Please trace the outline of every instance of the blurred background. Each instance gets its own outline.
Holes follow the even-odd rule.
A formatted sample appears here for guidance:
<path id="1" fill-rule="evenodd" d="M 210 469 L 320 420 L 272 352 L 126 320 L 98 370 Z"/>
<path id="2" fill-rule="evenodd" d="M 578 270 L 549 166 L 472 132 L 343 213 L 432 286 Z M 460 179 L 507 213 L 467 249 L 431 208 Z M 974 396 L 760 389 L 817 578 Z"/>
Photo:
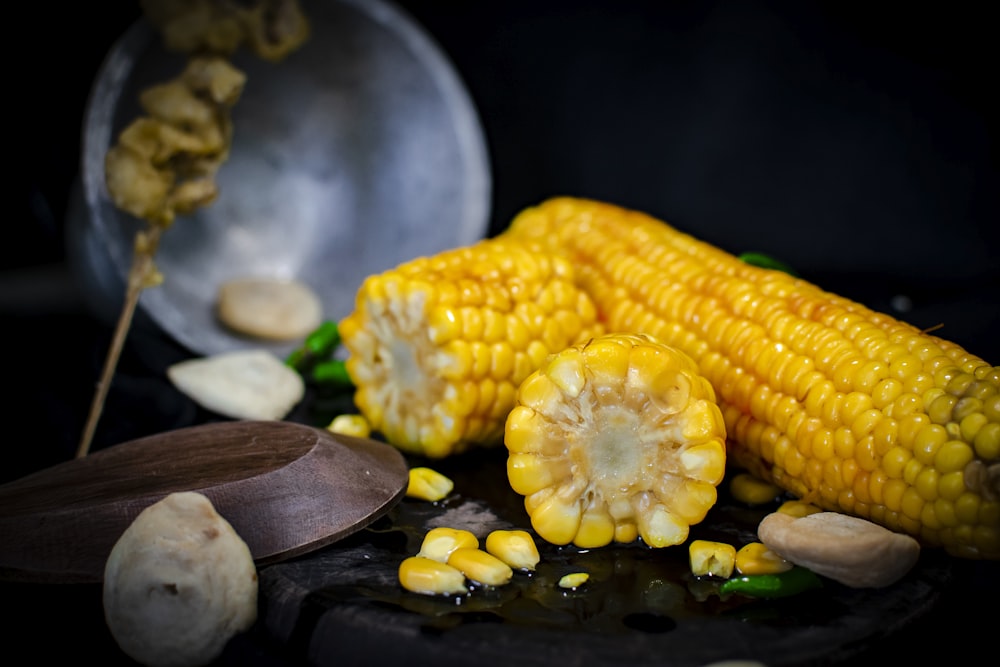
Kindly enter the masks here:
<path id="1" fill-rule="evenodd" d="M 821 286 L 940 333 L 986 359 L 1000 359 L 996 330 L 1000 310 L 998 120 L 994 91 L 996 50 L 987 18 L 969 2 L 940 7 L 879 3 L 879 10 L 839 2 L 518 0 L 467 2 L 400 0 L 396 3 L 424 27 L 452 62 L 469 90 L 488 143 L 493 180 L 489 233 L 500 231 L 519 210 L 556 194 L 592 197 L 643 210 L 732 252 L 760 251 L 784 261 Z M 76 279 L 66 266 L 65 220 L 70 189 L 78 173 L 81 123 L 92 80 L 112 42 L 141 14 L 138 2 L 114 1 L 53 7 L 38 2 L 25 8 L 36 54 L 15 69 L 19 151 L 15 156 L 15 204 L 0 251 L 0 317 L 14 357 L 7 365 L 23 388 L 7 408 L 38 423 L 46 462 L 64 456 L 74 446 L 106 348 L 108 326 L 88 316 Z M 97 433 L 98 446 L 132 434 L 127 428 Z M 125 375 L 131 362 L 127 350 L 121 363 Z"/>

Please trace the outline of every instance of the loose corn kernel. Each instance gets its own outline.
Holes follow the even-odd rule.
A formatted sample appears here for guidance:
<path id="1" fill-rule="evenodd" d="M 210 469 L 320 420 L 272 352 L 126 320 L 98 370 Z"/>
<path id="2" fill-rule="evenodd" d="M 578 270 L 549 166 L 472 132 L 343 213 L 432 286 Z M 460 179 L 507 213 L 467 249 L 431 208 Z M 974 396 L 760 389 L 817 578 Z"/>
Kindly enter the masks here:
<path id="1" fill-rule="evenodd" d="M 447 564 L 462 572 L 467 579 L 480 584 L 491 586 L 500 586 L 509 583 L 513 575 L 511 567 L 495 556 L 483 550 L 476 548 L 463 547 L 453 550 L 448 557 Z"/>
<path id="2" fill-rule="evenodd" d="M 355 389 L 354 401 L 359 410 L 388 442 L 406 452 L 438 459 L 477 446 L 500 445 L 506 415 L 513 405 L 514 389 L 551 353 L 604 331 L 590 297 L 577 285 L 573 264 L 556 254 L 533 249 L 522 243 L 488 238 L 470 246 L 446 250 L 434 256 L 417 258 L 365 279 L 356 294 L 353 311 L 337 324 L 347 356 L 344 364 Z"/>
<path id="3" fill-rule="evenodd" d="M 403 560 L 399 567 L 398 578 L 404 588 L 412 592 L 428 595 L 452 595 L 469 593 L 465 581 L 465 575 L 455 567 L 439 561 L 419 556 L 412 556 Z"/>
<path id="4" fill-rule="evenodd" d="M 791 515 L 797 517 L 801 517 L 822 511 L 819 507 L 810 503 L 804 502 L 800 500 L 788 500 L 781 504 L 776 511 Z"/>
<path id="5" fill-rule="evenodd" d="M 724 477 L 726 461 L 724 422 L 711 387 L 688 356 L 646 335 L 608 334 L 554 354 L 519 386 L 515 406 L 506 421 L 505 440 L 508 450 L 507 475 L 513 490 L 522 495 L 536 535 L 553 544 L 594 548 L 639 537 L 651 547 L 678 545 L 687 539 L 690 525 L 700 522 L 717 500 L 717 486 Z"/>
<path id="6" fill-rule="evenodd" d="M 693 540 L 689 546 L 689 560 L 691 572 L 696 576 L 713 576 L 723 578 L 730 577 L 735 567 L 737 549 L 731 544 L 707 540 Z"/>
<path id="7" fill-rule="evenodd" d="M 497 529 L 488 534 L 485 543 L 486 551 L 504 562 L 514 570 L 529 571 L 534 571 L 540 560 L 540 555 L 532 536 L 525 530 L 507 530 Z"/>
<path id="8" fill-rule="evenodd" d="M 428 531 L 423 538 L 421 546 L 417 555 L 441 562 L 446 562 L 453 551 L 459 548 L 479 548 L 479 540 L 471 531 L 446 527 L 435 527 Z"/>
<path id="9" fill-rule="evenodd" d="M 413 498 L 435 502 L 443 499 L 454 489 L 454 483 L 450 478 L 431 468 L 419 466 L 410 468 L 406 496 Z"/>
<path id="10" fill-rule="evenodd" d="M 744 575 L 773 574 L 790 570 L 794 565 L 789 562 L 760 542 L 752 542 L 743 546 L 736 552 L 735 561 L 735 568 L 737 572 Z"/>
<path id="11" fill-rule="evenodd" d="M 725 420 L 729 462 L 827 511 L 859 515 L 961 557 L 1000 560 L 1000 473 L 983 474 L 1000 465 L 1000 366 L 993 366 L 958 345 L 786 273 L 755 266 L 641 212 L 591 200 L 559 196 L 523 210 L 500 237 L 558 253 L 574 264 L 576 279 L 591 298 L 607 330 L 649 334 L 691 356 L 712 386 Z M 923 467 L 935 468 L 935 473 L 920 474 Z"/>
<path id="12" fill-rule="evenodd" d="M 558 583 L 558 587 L 565 589 L 571 589 L 575 590 L 584 584 L 589 580 L 589 573 L 581 572 L 576 573 L 571 573 L 561 577 Z"/>
<path id="13" fill-rule="evenodd" d="M 738 473 L 731 478 L 729 489 L 731 494 L 736 501 L 753 506 L 766 504 L 775 501 L 784 491 L 775 484 L 763 480 L 749 473 Z"/>
<path id="14" fill-rule="evenodd" d="M 326 428 L 330 432 L 337 433 L 364 438 L 370 437 L 371 433 L 370 425 L 367 419 L 363 416 L 359 414 L 341 414 L 333 418 Z"/>

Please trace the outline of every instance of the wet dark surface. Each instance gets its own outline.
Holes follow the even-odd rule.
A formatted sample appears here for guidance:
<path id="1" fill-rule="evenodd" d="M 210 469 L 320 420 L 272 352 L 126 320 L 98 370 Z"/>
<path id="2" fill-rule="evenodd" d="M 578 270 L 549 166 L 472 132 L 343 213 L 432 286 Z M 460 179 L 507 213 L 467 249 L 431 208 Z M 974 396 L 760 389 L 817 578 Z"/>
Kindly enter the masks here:
<path id="1" fill-rule="evenodd" d="M 997 58 L 989 24 L 972 3 L 896 11 L 847 10 L 841 3 L 747 3 L 547 2 L 454 3 L 425 0 L 400 3 L 432 32 L 466 81 L 490 144 L 494 183 L 492 231 L 500 230 L 517 210 L 556 193 L 595 197 L 648 211 L 731 251 L 757 250 L 779 257 L 815 283 L 925 327 L 945 325 L 939 332 L 994 363 L 1000 358 L 996 331 L 1000 310 L 998 116 L 989 81 Z M 997 563 L 956 562 L 928 552 L 909 578 L 885 592 L 852 592 L 832 585 L 801 600 L 766 603 L 699 601 L 683 573 L 682 554 L 626 548 L 588 554 L 546 549 L 543 569 L 506 590 L 476 591 L 462 605 L 403 594 L 391 582 L 392 564 L 412 547 L 420 522 L 482 500 L 500 522 L 525 523 L 493 467 L 464 458 L 453 462 L 459 496 L 441 508 L 408 503 L 372 529 L 316 554 L 261 571 L 263 602 L 260 626 L 232 643 L 220 663 L 246 665 L 309 665 L 309 653 L 343 664 L 458 664 L 693 664 L 737 653 L 777 664 L 881 664 L 922 660 L 945 644 L 956 661 L 970 660 L 991 643 L 1000 579 Z M 76 175 L 82 110 L 91 79 L 109 45 L 138 15 L 137 2 L 102 4 L 100 21 L 91 20 L 92 5 L 63 6 L 58 22 L 50 5 L 28 7 L 35 46 L 63 55 L 57 71 L 30 57 L 13 73 L 20 92 L 15 207 L 0 248 L 0 326 L 6 343 L 4 418 L 21 433 L 6 438 L 3 481 L 73 457 L 110 338 L 110 325 L 92 316 L 65 261 L 63 226 L 68 192 Z M 62 663 L 95 656 L 106 664 L 127 664 L 103 625 L 99 588 L 5 585 L 4 651 Z M 218 419 L 171 389 L 162 371 L 190 354 L 155 331 L 138 327 L 130 335 L 93 443 L 98 448 L 171 428 Z M 553 592 L 551 581 L 566 568 L 592 570 L 592 582 L 576 593 Z M 309 422 L 345 403 L 315 395 L 290 418 Z M 740 513 L 741 532 L 754 522 Z"/>
<path id="2" fill-rule="evenodd" d="M 397 659 L 411 665 L 483 664 L 550 664 L 607 665 L 700 664 L 726 658 L 753 658 L 771 665 L 877 664 L 881 660 L 923 657 L 928 637 L 964 637 L 958 651 L 970 651 L 992 629 L 992 616 L 984 609 L 1000 592 L 997 563 L 957 560 L 926 550 L 916 568 L 898 584 L 879 591 L 855 591 L 827 581 L 822 589 L 784 600 L 721 599 L 710 584 L 693 580 L 687 570 L 685 548 L 653 550 L 636 544 L 582 552 L 572 547 L 557 548 L 538 540 L 543 560 L 535 574 L 517 573 L 511 585 L 496 589 L 474 589 L 463 599 L 429 598 L 403 591 L 396 580 L 397 564 L 417 551 L 424 532 L 435 525 L 466 527 L 483 536 L 494 527 L 530 527 L 519 497 L 506 485 L 503 450 L 490 450 L 433 462 L 411 458 L 411 464 L 429 464 L 455 479 L 455 492 L 439 504 L 407 499 L 368 529 L 319 551 L 260 569 L 260 619 L 252 632 L 231 642 L 219 665 L 373 664 L 386 664 Z M 5 601 L 18 612 L 5 622 L 11 647 L 25 647 L 40 658 L 62 659 L 76 649 L 101 658 L 108 664 L 133 664 L 118 651 L 103 622 L 99 586 L 2 584 Z M 146 429 L 158 430 L 217 420 L 157 377 L 159 365 L 184 351 L 153 335 L 131 339 L 119 382 L 110 393 L 102 439 L 131 437 Z M 719 503 L 691 535 L 737 543 L 751 541 L 756 523 L 770 507 L 748 508 L 729 500 L 723 483 Z M 66 394 L 75 384 L 65 380 L 44 383 L 53 393 L 43 406 L 52 416 L 21 412 L 22 418 L 42 417 L 34 433 L 55 429 L 74 410 L 82 411 L 85 386 L 79 382 L 77 399 Z M 348 400 L 345 396 L 311 388 L 306 401 L 289 419 L 321 425 Z M 12 463 L 25 469 L 60 455 L 38 438 L 25 438 Z M 88 329 L 78 317 L 25 319 L 23 335 L 41 335 L 46 327 L 56 326 L 81 332 Z M 592 578 L 578 591 L 563 591 L 555 584 L 564 573 L 586 570 Z M 67 363 L 48 357 L 41 365 L 50 381 L 69 369 Z M 69 359 L 85 355 L 76 336 L 63 349 Z M 65 457 L 72 456 L 76 434 L 65 423 Z M 154 403 L 160 406 L 154 417 L 139 418 Z"/>
<path id="3" fill-rule="evenodd" d="M 557 660 L 566 664 L 699 665 L 723 659 L 754 659 L 769 665 L 836 664 L 862 657 L 865 650 L 932 610 L 955 577 L 949 560 L 928 552 L 911 574 L 890 588 L 877 591 L 854 591 L 827 580 L 822 588 L 784 599 L 767 601 L 719 594 L 716 581 L 692 577 L 685 548 L 650 549 L 638 543 L 589 550 L 549 545 L 536 538 L 543 559 L 533 573 L 518 572 L 507 586 L 473 588 L 467 596 L 424 597 L 401 590 L 395 575 L 401 558 L 417 553 L 426 530 L 439 525 L 467 528 L 483 539 L 493 529 L 530 527 L 520 499 L 505 485 L 504 452 L 485 452 L 436 467 L 456 479 L 456 493 L 436 505 L 407 498 L 381 522 L 331 548 L 299 560 L 275 565 L 261 572 L 261 588 L 267 600 L 261 624 L 263 632 L 287 645 L 291 652 L 321 664 L 362 661 L 369 655 L 382 655 L 415 664 L 466 665 L 471 655 L 479 664 L 506 664 L 547 665 Z M 755 525 L 772 507 L 747 508 L 729 499 L 724 486 L 720 500 L 705 521 L 692 529 L 692 538 L 718 540 L 739 546 L 755 539 Z M 591 578 L 577 590 L 560 589 L 559 578 L 573 572 L 587 572 Z"/>

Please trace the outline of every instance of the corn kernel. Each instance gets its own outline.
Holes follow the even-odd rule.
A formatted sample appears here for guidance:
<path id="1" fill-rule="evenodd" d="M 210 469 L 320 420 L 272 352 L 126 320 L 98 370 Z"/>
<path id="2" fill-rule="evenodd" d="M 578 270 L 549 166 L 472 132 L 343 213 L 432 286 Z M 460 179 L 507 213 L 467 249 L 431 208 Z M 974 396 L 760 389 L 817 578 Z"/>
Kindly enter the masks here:
<path id="1" fill-rule="evenodd" d="M 480 584 L 491 586 L 500 586 L 508 583 L 513 575 L 512 568 L 502 560 L 486 551 L 476 548 L 463 547 L 453 550 L 448 557 L 447 564 L 462 572 L 467 579 Z"/>
<path id="2" fill-rule="evenodd" d="M 447 562 L 448 558 L 453 551 L 459 548 L 479 548 L 479 540 L 471 531 L 446 527 L 435 527 L 426 533 L 422 542 L 421 547 L 417 555 L 441 562 Z"/>
<path id="3" fill-rule="evenodd" d="M 821 509 L 815 505 L 801 500 L 789 500 L 781 504 L 776 511 L 788 514 L 792 516 L 801 517 L 821 511 Z"/>
<path id="4" fill-rule="evenodd" d="M 619 532 L 614 520 L 605 507 L 591 507 L 587 509 L 582 516 L 574 541 L 575 545 L 583 549 L 596 548 L 608 544 L 613 541 L 626 542 L 632 541 L 637 538 L 637 533 L 628 539 L 623 539 L 624 532 Z"/>
<path id="5" fill-rule="evenodd" d="M 749 473 L 737 473 L 731 480 L 729 489 L 734 499 L 739 502 L 753 506 L 766 504 L 775 501 L 783 492 L 781 488 L 774 484 L 765 481 Z"/>
<path id="6" fill-rule="evenodd" d="M 689 561 L 692 574 L 696 576 L 713 576 L 723 578 L 730 578 L 735 567 L 736 555 L 736 548 L 732 545 L 720 542 L 705 540 L 693 540 L 689 546 Z"/>
<path id="7" fill-rule="evenodd" d="M 486 551 L 504 562 L 514 570 L 533 571 L 541 559 L 536 545 L 530 534 L 523 530 L 502 530 L 498 529 L 491 532 L 486 538 L 485 547 Z"/>
<path id="8" fill-rule="evenodd" d="M 558 583 L 558 587 L 565 589 L 577 589 L 589 580 L 589 573 L 581 572 L 576 573 L 572 573 L 562 576 Z"/>
<path id="9" fill-rule="evenodd" d="M 535 455 L 530 453 L 521 453 L 511 452 L 507 462 L 507 472 L 509 484 L 514 491 L 523 495 L 529 495 L 535 492 L 559 483 L 571 474 L 571 465 L 568 461 Z"/>
<path id="10" fill-rule="evenodd" d="M 576 536 L 582 519 L 582 512 L 578 503 L 570 502 L 555 493 L 547 497 L 531 510 L 529 510 L 532 526 L 537 534 L 550 543 L 561 546 L 571 543 Z"/>
<path id="11" fill-rule="evenodd" d="M 412 556 L 403 560 L 399 567 L 398 578 L 404 588 L 412 592 L 428 595 L 451 595 L 468 593 L 468 589 L 465 583 L 465 575 L 455 567 L 439 561 L 419 556 Z"/>
<path id="12" fill-rule="evenodd" d="M 454 484 L 452 480 L 438 471 L 428 467 L 412 467 L 409 471 L 409 476 L 406 496 L 413 498 L 435 502 L 443 499 L 454 489 Z"/>
<path id="13" fill-rule="evenodd" d="M 743 575 L 774 574 L 789 570 L 793 567 L 793 563 L 789 562 L 760 542 L 752 542 L 743 546 L 736 552 L 735 561 L 735 570 Z"/>
<path id="14" fill-rule="evenodd" d="M 371 433 L 371 428 L 369 422 L 363 415 L 357 414 L 341 414 L 333 418 L 326 428 L 330 432 L 365 438 L 370 437 Z"/>

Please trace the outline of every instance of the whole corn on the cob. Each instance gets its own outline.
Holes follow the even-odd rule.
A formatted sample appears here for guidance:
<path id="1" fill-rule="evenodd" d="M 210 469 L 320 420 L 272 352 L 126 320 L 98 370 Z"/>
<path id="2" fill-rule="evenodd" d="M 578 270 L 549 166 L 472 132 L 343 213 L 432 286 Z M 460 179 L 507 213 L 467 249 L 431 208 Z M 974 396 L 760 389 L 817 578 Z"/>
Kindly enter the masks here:
<path id="1" fill-rule="evenodd" d="M 632 542 L 638 537 L 652 547 L 678 545 L 688 538 L 689 526 L 702 521 L 717 499 L 716 487 L 724 476 L 726 460 L 724 423 L 711 386 L 699 373 L 696 364 L 684 353 L 644 335 L 608 334 L 554 354 L 520 386 L 515 406 L 506 422 L 505 443 L 508 449 L 508 478 L 514 491 L 525 496 L 524 504 L 535 530 L 544 540 L 559 545 L 572 543 L 581 548 L 595 548 L 616 542 Z"/>
<path id="2" fill-rule="evenodd" d="M 608 330 L 645 332 L 689 354 L 714 387 L 727 427 L 730 460 L 819 507 L 859 516 L 966 558 L 1000 559 L 1000 370 L 957 345 L 780 271 L 758 268 L 645 214 L 601 202 L 570 198 L 555 198 L 521 212 L 502 236 L 561 253 L 573 263 L 581 283 L 595 302 Z"/>
<path id="3" fill-rule="evenodd" d="M 478 243 L 405 262 L 394 269 L 368 277 L 357 292 L 355 310 L 338 324 L 343 346 L 349 352 L 345 364 L 355 388 L 355 404 L 377 433 L 405 452 L 437 458 L 461 452 L 471 446 L 499 444 L 518 384 L 541 364 L 547 355 L 601 332 L 592 301 L 576 284 L 572 265 L 561 256 L 529 250 L 524 244 L 502 240 L 485 240 Z"/>

